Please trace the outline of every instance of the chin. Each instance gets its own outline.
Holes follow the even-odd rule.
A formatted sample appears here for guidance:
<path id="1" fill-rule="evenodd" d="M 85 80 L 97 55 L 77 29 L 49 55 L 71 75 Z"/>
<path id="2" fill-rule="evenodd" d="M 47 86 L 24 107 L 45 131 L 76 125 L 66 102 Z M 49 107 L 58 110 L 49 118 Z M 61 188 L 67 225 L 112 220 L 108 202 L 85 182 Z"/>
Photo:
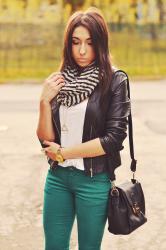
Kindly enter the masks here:
<path id="1" fill-rule="evenodd" d="M 77 62 L 77 65 L 81 67 L 85 67 L 91 63 L 89 62 Z"/>

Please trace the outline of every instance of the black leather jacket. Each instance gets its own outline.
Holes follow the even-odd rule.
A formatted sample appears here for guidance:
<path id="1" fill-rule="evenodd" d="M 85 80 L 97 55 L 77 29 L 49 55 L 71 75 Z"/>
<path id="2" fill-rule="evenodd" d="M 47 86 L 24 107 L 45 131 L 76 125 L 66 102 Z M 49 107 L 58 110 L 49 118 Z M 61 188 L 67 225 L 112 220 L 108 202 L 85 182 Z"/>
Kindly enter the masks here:
<path id="1" fill-rule="evenodd" d="M 98 173 L 106 171 L 109 173 L 110 179 L 112 181 L 116 178 L 114 172 L 115 168 L 121 165 L 121 161 L 120 152 L 123 148 L 122 144 L 127 135 L 126 131 L 127 129 L 128 120 L 127 118 L 130 112 L 130 101 L 128 97 L 127 88 L 127 78 L 126 74 L 122 71 L 118 70 L 113 75 L 110 91 L 105 99 L 106 104 L 104 109 L 102 109 L 99 103 L 100 92 L 97 86 L 89 98 L 86 110 L 83 130 L 82 143 L 96 138 L 99 138 L 102 146 L 105 152 L 105 155 L 94 157 L 84 158 L 84 166 L 86 174 L 92 176 Z M 56 98 L 51 102 L 52 112 L 52 116 L 56 137 L 55 143 L 61 144 L 61 134 L 59 114 L 59 103 L 57 103 Z M 48 158 L 49 163 L 51 168 L 55 168 L 58 166 L 58 162 L 52 160 Z"/>

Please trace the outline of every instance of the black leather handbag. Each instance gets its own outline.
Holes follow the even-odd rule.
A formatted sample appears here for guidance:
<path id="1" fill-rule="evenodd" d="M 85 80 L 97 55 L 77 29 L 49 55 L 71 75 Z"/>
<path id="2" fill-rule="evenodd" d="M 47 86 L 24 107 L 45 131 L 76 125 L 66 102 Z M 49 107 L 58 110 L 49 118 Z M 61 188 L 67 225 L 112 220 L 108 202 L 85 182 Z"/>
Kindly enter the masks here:
<path id="1" fill-rule="evenodd" d="M 135 159 L 134 154 L 133 137 L 133 133 L 132 116 L 130 111 L 130 115 L 128 117 L 128 127 L 129 135 L 130 155 L 132 160 L 130 168 L 133 173 L 133 178 L 129 181 L 117 186 L 113 183 L 109 193 L 108 208 L 108 231 L 113 234 L 118 235 L 125 235 L 129 234 L 142 225 L 147 222 L 147 218 L 145 216 L 145 200 L 144 195 L 141 184 L 135 178 L 136 166 L 137 162 Z M 130 99 L 130 93 L 129 80 L 127 75 L 127 80 L 128 96 Z"/>

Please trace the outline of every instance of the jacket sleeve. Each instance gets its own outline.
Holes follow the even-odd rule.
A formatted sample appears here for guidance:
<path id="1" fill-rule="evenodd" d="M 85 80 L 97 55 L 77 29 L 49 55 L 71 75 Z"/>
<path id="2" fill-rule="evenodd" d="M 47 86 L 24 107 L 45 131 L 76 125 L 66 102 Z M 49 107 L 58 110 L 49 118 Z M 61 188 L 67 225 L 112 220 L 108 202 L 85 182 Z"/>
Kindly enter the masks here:
<path id="1" fill-rule="evenodd" d="M 128 98 L 127 83 L 127 77 L 125 73 L 121 72 L 116 72 L 113 78 L 112 85 L 112 94 L 110 97 L 109 105 L 106 117 L 105 130 L 105 132 L 103 136 L 99 138 L 104 151 L 112 157 L 114 156 L 114 153 L 116 153 L 124 148 L 122 144 L 127 135 L 127 131 L 128 118 L 127 118 L 130 113 L 131 108 L 130 105 L 130 99 Z"/>
<path id="2" fill-rule="evenodd" d="M 38 139 L 40 143 L 42 148 L 46 147 L 45 146 L 43 142 L 43 140 L 41 140 L 38 136 Z"/>

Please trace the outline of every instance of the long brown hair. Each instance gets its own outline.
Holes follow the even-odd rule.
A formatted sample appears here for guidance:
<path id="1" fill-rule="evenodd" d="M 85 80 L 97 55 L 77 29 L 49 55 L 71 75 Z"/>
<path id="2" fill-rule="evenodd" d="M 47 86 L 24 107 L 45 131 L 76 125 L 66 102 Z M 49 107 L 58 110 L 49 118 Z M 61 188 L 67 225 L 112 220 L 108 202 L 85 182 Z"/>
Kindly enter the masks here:
<path id="1" fill-rule="evenodd" d="M 63 55 L 60 70 L 63 70 L 68 64 L 72 67 L 77 67 L 76 63 L 72 56 L 72 35 L 76 27 L 83 26 L 88 29 L 89 33 L 90 33 L 95 53 L 95 60 L 96 64 L 99 68 L 99 75 L 100 81 L 99 86 L 101 89 L 102 95 L 100 96 L 104 97 L 109 87 L 111 82 L 112 74 L 111 56 L 109 50 L 109 44 L 108 40 L 109 36 L 108 29 L 104 18 L 101 13 L 98 9 L 94 7 L 90 7 L 85 11 L 78 11 L 73 14 L 69 19 L 65 31 L 64 36 L 64 40 Z"/>

